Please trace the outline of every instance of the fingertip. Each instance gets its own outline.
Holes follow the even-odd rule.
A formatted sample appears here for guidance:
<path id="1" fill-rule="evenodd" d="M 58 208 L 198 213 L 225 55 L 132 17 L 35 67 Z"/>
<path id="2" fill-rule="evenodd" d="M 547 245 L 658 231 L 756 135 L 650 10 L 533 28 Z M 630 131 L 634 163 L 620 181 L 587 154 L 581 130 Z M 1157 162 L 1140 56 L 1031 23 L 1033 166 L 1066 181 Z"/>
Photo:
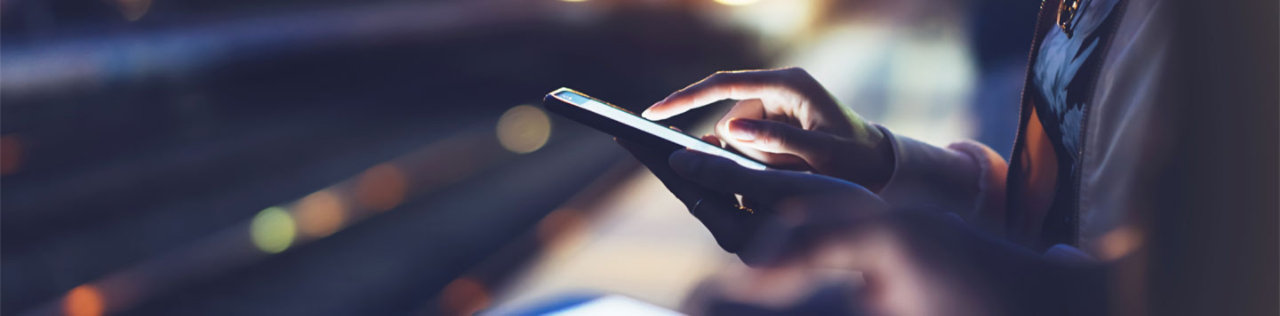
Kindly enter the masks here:
<path id="1" fill-rule="evenodd" d="M 643 118 L 651 120 L 659 120 L 666 118 L 661 114 L 662 110 L 661 108 L 662 104 L 661 102 L 650 107 L 645 110 L 640 114 Z"/>
<path id="2" fill-rule="evenodd" d="M 713 145 L 715 145 L 719 147 L 723 147 L 724 145 L 722 141 L 716 135 L 712 134 L 706 134 L 700 137 L 700 139 Z"/>
<path id="3" fill-rule="evenodd" d="M 641 116 L 647 119 L 654 120 L 658 119 L 658 115 L 668 98 L 666 98 L 654 103 L 640 113 Z"/>

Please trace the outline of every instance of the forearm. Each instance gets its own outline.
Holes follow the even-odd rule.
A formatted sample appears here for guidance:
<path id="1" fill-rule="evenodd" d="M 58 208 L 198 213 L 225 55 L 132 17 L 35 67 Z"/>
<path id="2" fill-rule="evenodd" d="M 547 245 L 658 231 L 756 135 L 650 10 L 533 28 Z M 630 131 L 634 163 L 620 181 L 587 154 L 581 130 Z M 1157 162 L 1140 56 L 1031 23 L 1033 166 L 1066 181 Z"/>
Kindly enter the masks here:
<path id="1" fill-rule="evenodd" d="M 945 210 L 961 216 L 974 226 L 998 235 L 1002 232 L 1004 215 L 1005 179 L 1007 172 L 1007 164 L 1001 156 L 985 146 L 974 142 L 958 142 L 942 148 L 923 143 L 891 132 L 886 128 L 880 127 L 892 147 L 893 155 L 892 174 L 886 184 L 878 192 L 884 200 L 897 207 L 917 209 Z"/>

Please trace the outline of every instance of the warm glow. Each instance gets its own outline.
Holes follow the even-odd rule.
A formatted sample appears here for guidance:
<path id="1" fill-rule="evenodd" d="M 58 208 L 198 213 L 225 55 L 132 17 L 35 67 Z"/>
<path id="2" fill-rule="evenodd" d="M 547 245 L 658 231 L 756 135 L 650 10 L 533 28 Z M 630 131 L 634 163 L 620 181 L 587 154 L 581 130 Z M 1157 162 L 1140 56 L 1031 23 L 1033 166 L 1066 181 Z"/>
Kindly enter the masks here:
<path id="1" fill-rule="evenodd" d="M 510 109 L 503 114 L 499 120 L 497 127 L 497 135 L 502 146 L 510 151 L 523 154 L 535 151 L 545 145 L 550 136 L 551 130 L 551 123 L 549 117 L 540 108 L 528 105 L 520 105 Z"/>
<path id="2" fill-rule="evenodd" d="M 539 241 L 545 245 L 554 241 L 556 237 L 563 233 L 566 233 L 580 228 L 586 225 L 586 221 L 581 214 L 582 213 L 569 209 L 562 209 L 551 212 L 538 223 L 536 230 L 536 235 Z"/>
<path id="3" fill-rule="evenodd" d="M 136 21 L 142 18 L 148 11 L 152 3 L 152 0 L 115 0 L 124 18 L 129 21 Z"/>
<path id="4" fill-rule="evenodd" d="M 759 34 L 762 38 L 760 43 L 765 51 L 797 52 L 808 51 L 795 46 L 807 45 L 806 38 L 811 35 L 817 25 L 819 18 L 823 13 L 824 2 L 820 0 L 795 0 L 773 1 L 737 0 L 722 0 L 718 3 L 732 7 L 718 11 L 725 14 L 737 24 Z"/>
<path id="5" fill-rule="evenodd" d="M 721 4 L 733 6 L 747 5 L 752 4 L 758 2 L 758 0 L 714 0 L 717 2 Z"/>
<path id="6" fill-rule="evenodd" d="M 390 163 L 385 163 L 373 167 L 363 172 L 358 179 L 355 190 L 357 202 L 366 209 L 377 211 L 385 211 L 394 208 L 404 201 L 407 191 L 407 178 L 401 169 Z"/>
<path id="7" fill-rule="evenodd" d="M 104 299 L 102 293 L 95 287 L 91 285 L 80 285 L 68 292 L 63 301 L 63 308 L 65 315 L 76 316 L 97 316 L 104 314 Z"/>
<path id="8" fill-rule="evenodd" d="M 270 207 L 259 212 L 252 220 L 250 230 L 252 240 L 256 247 L 262 251 L 268 253 L 278 253 L 287 249 L 292 243 L 295 237 L 295 233 L 296 227 L 293 219 L 287 211 L 280 207 Z"/>
<path id="9" fill-rule="evenodd" d="M 1116 260 L 1132 253 L 1143 245 L 1143 235 L 1138 229 L 1128 226 L 1122 226 L 1112 230 L 1101 237 L 1099 253 L 1101 259 L 1106 260 Z"/>
<path id="10" fill-rule="evenodd" d="M 340 198 L 331 191 L 326 189 L 309 195 L 301 200 L 295 209 L 295 215 L 299 231 L 304 236 L 315 238 L 325 237 L 335 232 L 342 226 L 346 216 L 344 206 Z"/>
<path id="11" fill-rule="evenodd" d="M 585 2 L 588 0 L 561 0 L 559 1 L 568 2 Z"/>
<path id="12" fill-rule="evenodd" d="M 0 137 L 0 175 L 9 175 L 18 171 L 22 165 L 23 157 L 23 146 L 20 138 L 16 135 L 11 134 Z"/>
<path id="13" fill-rule="evenodd" d="M 485 285 L 476 279 L 468 277 L 462 277 L 451 282 L 443 288 L 440 295 L 444 314 L 449 315 L 472 315 L 489 305 L 491 300 Z"/>

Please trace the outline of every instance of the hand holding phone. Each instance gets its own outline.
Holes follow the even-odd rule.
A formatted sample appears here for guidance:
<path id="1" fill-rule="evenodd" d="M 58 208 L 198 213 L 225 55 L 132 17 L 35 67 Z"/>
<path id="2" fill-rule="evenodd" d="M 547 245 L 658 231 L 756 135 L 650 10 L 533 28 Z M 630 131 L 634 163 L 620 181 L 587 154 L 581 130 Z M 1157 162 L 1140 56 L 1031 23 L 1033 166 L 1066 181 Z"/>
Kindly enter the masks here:
<path id="1" fill-rule="evenodd" d="M 814 78 L 801 68 L 776 69 L 718 72 L 674 93 L 647 109 L 641 116 L 650 119 L 664 119 L 723 100 L 738 100 L 716 125 L 715 132 L 729 149 L 778 169 L 804 170 L 848 180 L 878 190 L 888 181 L 894 168 L 894 156 L 892 146 L 883 130 L 842 105 Z"/>
<path id="2" fill-rule="evenodd" d="M 615 136 L 618 143 L 629 151 L 655 175 L 688 208 L 690 212 L 710 230 L 721 248 L 732 253 L 737 253 L 764 219 L 744 210 L 743 204 L 734 193 L 715 190 L 684 179 L 673 170 L 669 161 L 674 152 L 687 148 L 733 161 L 728 164 L 751 170 L 766 170 L 765 165 L 691 136 L 640 117 L 623 109 L 567 88 L 561 88 L 547 94 L 543 104 L 548 110 Z"/>
<path id="3" fill-rule="evenodd" d="M 750 253 L 749 244 L 769 222 L 775 222 L 772 208 L 783 201 L 823 204 L 827 208 L 836 208 L 849 205 L 833 205 L 812 199 L 814 195 L 834 194 L 838 196 L 859 197 L 874 196 L 858 185 L 835 178 L 803 172 L 770 169 L 759 162 L 639 117 L 624 110 L 568 89 L 559 89 L 549 94 L 543 103 L 549 110 L 617 136 L 618 142 L 654 173 L 663 183 L 711 233 L 721 248 L 736 255 L 749 265 L 760 264 L 769 257 Z M 737 193 L 743 196 L 740 202 Z"/>

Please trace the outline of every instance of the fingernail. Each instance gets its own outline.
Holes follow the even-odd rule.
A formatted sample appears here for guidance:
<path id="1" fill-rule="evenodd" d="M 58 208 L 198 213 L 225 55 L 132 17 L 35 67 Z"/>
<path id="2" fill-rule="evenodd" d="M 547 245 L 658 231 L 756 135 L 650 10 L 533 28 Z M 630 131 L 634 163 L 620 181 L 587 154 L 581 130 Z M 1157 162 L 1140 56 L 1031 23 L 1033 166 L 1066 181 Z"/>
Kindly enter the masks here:
<path id="1" fill-rule="evenodd" d="M 758 124 L 746 120 L 736 119 L 728 122 L 730 135 L 736 139 L 742 141 L 754 141 L 756 138 L 755 132 L 758 128 Z"/>
<path id="2" fill-rule="evenodd" d="M 645 109 L 640 115 L 641 117 L 652 120 L 652 112 L 649 110 L 651 109 Z"/>

